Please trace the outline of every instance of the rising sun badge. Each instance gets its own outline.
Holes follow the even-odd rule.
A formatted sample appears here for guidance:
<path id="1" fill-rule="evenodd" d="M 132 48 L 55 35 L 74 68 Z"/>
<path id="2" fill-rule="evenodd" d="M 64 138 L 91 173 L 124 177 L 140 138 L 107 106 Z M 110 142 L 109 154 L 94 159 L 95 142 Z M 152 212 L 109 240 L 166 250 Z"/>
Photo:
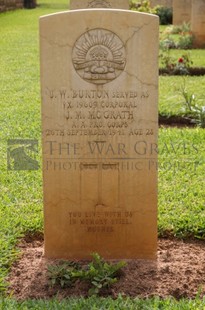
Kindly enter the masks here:
<path id="1" fill-rule="evenodd" d="M 115 79 L 121 74 L 125 67 L 125 50 L 124 45 L 120 38 L 114 33 L 108 30 L 102 29 L 94 29 L 89 31 L 88 31 L 79 37 L 74 46 L 73 51 L 72 57 L 74 68 L 81 78 L 88 82 L 96 84 L 104 84 L 110 82 Z"/>
<path id="2" fill-rule="evenodd" d="M 109 2 L 105 0 L 92 0 L 94 1 L 90 1 L 88 4 L 88 8 L 111 8 L 111 6 Z"/>

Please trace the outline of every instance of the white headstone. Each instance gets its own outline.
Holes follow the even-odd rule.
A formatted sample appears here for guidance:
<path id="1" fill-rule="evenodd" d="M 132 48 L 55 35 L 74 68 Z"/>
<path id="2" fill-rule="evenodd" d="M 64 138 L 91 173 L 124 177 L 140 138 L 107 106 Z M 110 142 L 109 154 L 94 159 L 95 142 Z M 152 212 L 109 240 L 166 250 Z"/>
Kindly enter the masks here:
<path id="1" fill-rule="evenodd" d="M 157 153 L 156 149 L 158 125 L 158 16 L 116 9 L 93 9 L 91 10 L 78 10 L 50 15 L 40 18 L 41 72 L 43 150 L 45 237 L 45 257 L 62 258 L 88 258 L 92 252 L 97 252 L 105 258 L 156 258 L 157 240 Z"/>

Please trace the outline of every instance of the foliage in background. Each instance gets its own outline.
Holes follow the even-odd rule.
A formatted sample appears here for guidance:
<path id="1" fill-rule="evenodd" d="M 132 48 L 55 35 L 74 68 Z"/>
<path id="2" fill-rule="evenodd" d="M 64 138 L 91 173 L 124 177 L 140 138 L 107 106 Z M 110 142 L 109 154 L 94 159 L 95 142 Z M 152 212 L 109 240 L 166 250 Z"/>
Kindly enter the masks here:
<path id="1" fill-rule="evenodd" d="M 172 8 L 169 8 L 161 6 L 152 7 L 149 0 L 130 0 L 130 9 L 136 11 L 145 13 L 154 14 L 159 16 L 160 24 L 163 25 L 167 25 L 172 24 L 172 17 L 173 15 Z"/>
<path id="2" fill-rule="evenodd" d="M 172 34 L 183 34 L 190 33 L 191 31 L 191 24 L 189 23 L 184 22 L 180 25 L 172 25 L 166 28 L 166 32 Z"/>
<path id="3" fill-rule="evenodd" d="M 154 9 L 156 10 L 155 14 L 159 16 L 160 21 L 160 25 L 168 25 L 172 24 L 173 14 L 173 9 L 168 7 L 158 6 Z"/>
<path id="4" fill-rule="evenodd" d="M 48 266 L 48 277 L 50 282 L 52 286 L 58 284 L 62 287 L 71 287 L 77 280 L 84 281 L 88 282 L 91 287 L 89 290 L 89 295 L 98 295 L 103 288 L 108 288 L 112 285 L 117 282 L 117 279 L 119 275 L 120 269 L 126 265 L 126 263 L 122 261 L 115 264 L 105 262 L 103 258 L 97 253 L 92 253 L 92 260 L 87 266 L 82 268 L 74 262 L 63 262 L 58 265 L 52 265 Z"/>
<path id="5" fill-rule="evenodd" d="M 175 72 L 180 74 L 181 75 L 188 75 L 189 73 L 189 69 L 193 63 L 190 58 L 190 56 L 187 52 L 186 54 L 183 54 L 177 61 L 176 65 L 174 69 L 174 74 Z"/>
<path id="6" fill-rule="evenodd" d="M 164 47 L 160 49 L 160 51 L 159 58 L 162 65 L 168 72 L 166 73 L 170 73 L 169 72 L 174 74 L 187 75 L 189 74 L 189 69 L 193 63 L 190 57 L 190 54 L 188 53 L 187 52 L 180 56 L 177 60 L 172 56 L 171 57 L 170 49 L 165 47 Z"/>
<path id="7" fill-rule="evenodd" d="M 193 41 L 194 37 L 190 29 L 190 24 L 188 23 L 184 23 L 181 25 L 177 26 L 173 26 L 173 25 L 166 28 L 163 32 L 160 37 L 160 46 L 172 49 L 191 49 L 193 45 Z"/>
<path id="8" fill-rule="evenodd" d="M 180 35 L 178 42 L 176 44 L 176 48 L 179 49 L 191 49 L 193 46 L 193 42 L 194 38 L 192 33 L 188 33 L 186 34 Z"/>
<path id="9" fill-rule="evenodd" d="M 161 48 L 159 56 L 159 60 L 160 60 L 163 67 L 168 70 L 172 71 L 174 69 L 175 65 L 175 61 L 174 56 L 173 58 L 170 54 L 170 50 L 171 49 L 163 47 L 165 48 Z"/>
<path id="10" fill-rule="evenodd" d="M 172 19 L 173 13 L 172 8 L 169 8 L 157 5 L 158 6 L 152 7 L 149 0 L 130 0 L 129 5 L 130 3 L 130 10 L 146 13 L 153 14 L 155 14 L 159 16 L 159 19 L 160 25 L 168 25 L 172 24 Z"/>
<path id="11" fill-rule="evenodd" d="M 170 35 L 171 34 L 166 34 L 162 40 L 161 38 L 160 45 L 162 47 L 166 47 L 170 49 L 182 49 L 186 50 L 187 49 L 191 49 L 193 45 L 193 35 L 191 34 L 187 34 L 179 35 L 176 39 L 175 37 Z"/>
<path id="12" fill-rule="evenodd" d="M 34 9 L 35 8 L 37 4 L 37 0 L 24 0 L 24 7 L 28 9 Z"/>
<path id="13" fill-rule="evenodd" d="M 190 50 L 174 49 L 170 49 L 169 51 L 169 55 L 175 60 L 179 59 L 182 55 L 187 54 L 188 54 L 191 61 L 190 66 L 191 67 L 204 67 L 205 69 L 205 49 L 203 50 L 204 49 L 199 50 L 195 49 Z M 159 64 L 161 68 L 162 66 L 161 61 Z M 164 49 L 160 49 L 160 53 L 162 50 Z M 197 87 L 197 83 L 195 86 Z M 199 76 L 198 78 L 200 79 Z"/>
<path id="14" fill-rule="evenodd" d="M 159 81 L 159 114 L 167 117 L 168 118 L 174 116 L 183 117 L 190 116 L 183 111 L 182 110 L 182 98 L 179 92 L 175 87 L 182 84 L 185 77 L 186 77 L 186 82 L 187 88 L 191 94 L 196 94 L 199 99 L 197 103 L 200 107 L 204 105 L 203 100 L 204 96 L 205 80 L 205 76 L 168 76 L 160 76 Z"/>
<path id="15" fill-rule="evenodd" d="M 177 89 L 179 93 L 183 100 L 182 102 L 183 106 L 182 111 L 183 113 L 184 111 L 185 115 L 190 115 L 192 118 L 192 122 L 196 123 L 197 124 L 202 128 L 205 128 L 205 105 L 201 105 L 197 104 L 198 100 L 199 100 L 195 94 L 191 92 L 187 89 L 186 80 L 187 79 L 183 79 L 183 82 Z M 203 104 L 205 104 L 205 95 L 203 99 Z"/>
<path id="16" fill-rule="evenodd" d="M 156 8 L 152 8 L 150 4 L 150 1 L 148 0 L 131 0 L 130 3 L 130 9 L 136 11 L 145 13 L 156 14 Z"/>

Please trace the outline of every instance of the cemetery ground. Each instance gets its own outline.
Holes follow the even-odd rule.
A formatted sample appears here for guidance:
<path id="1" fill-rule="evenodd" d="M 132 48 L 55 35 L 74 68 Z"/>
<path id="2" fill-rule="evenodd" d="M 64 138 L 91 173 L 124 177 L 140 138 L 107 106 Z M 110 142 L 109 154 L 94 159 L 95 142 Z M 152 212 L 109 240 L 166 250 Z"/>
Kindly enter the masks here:
<path id="1" fill-rule="evenodd" d="M 43 214 L 42 209 L 42 174 L 41 169 L 28 171 L 7 170 L 7 143 L 9 139 L 36 139 L 39 144 L 39 153 L 32 155 L 41 164 L 41 138 L 39 65 L 38 20 L 39 16 L 67 9 L 67 1 L 63 0 L 51 5 L 49 1 L 38 1 L 40 5 L 36 10 L 21 10 L 0 15 L 0 39 L 1 43 L 0 56 L 1 60 L 0 151 L 1 162 L 0 187 L 0 289 L 1 293 L 0 308 L 5 309 L 204 309 L 205 301 L 203 297 L 205 290 L 205 209 L 204 184 L 205 132 L 203 128 L 196 126 L 195 121 L 199 121 L 199 115 L 187 110 L 184 96 L 182 92 L 183 88 L 199 107 L 205 106 L 205 76 L 159 76 L 159 114 L 163 120 L 175 120 L 174 124 L 161 123 L 159 134 L 158 232 L 159 236 L 158 261 L 159 263 L 157 271 L 154 265 L 143 266 L 139 263 L 132 261 L 124 267 L 122 277 L 103 298 L 95 297 L 84 298 L 79 295 L 86 296 L 86 287 L 77 287 L 75 291 L 62 290 L 54 297 L 55 290 L 47 286 L 45 275 L 46 268 L 42 253 Z M 200 67 L 205 67 L 205 50 L 189 50 L 190 56 L 195 66 Z M 177 60 L 187 51 L 175 50 L 171 53 Z M 71 296 L 73 291 L 79 298 L 62 299 L 63 297 Z M 150 163 L 150 169 L 156 169 L 155 163 Z M 8 288 L 8 279 L 13 289 Z"/>

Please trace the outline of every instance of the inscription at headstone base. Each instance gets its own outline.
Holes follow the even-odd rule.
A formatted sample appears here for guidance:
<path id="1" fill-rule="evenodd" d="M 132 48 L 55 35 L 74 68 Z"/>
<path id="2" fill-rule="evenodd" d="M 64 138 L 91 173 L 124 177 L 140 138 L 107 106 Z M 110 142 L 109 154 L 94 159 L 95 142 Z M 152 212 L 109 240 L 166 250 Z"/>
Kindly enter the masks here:
<path id="1" fill-rule="evenodd" d="M 42 111 L 44 207 L 45 247 L 45 256 L 50 258 L 85 259 L 94 251 L 106 258 L 156 258 L 157 238 L 157 141 L 158 119 L 157 99 L 158 93 L 158 16 L 129 11 L 112 9 L 87 9 L 60 13 L 42 17 L 40 23 L 41 77 Z"/>
<path id="2" fill-rule="evenodd" d="M 124 9 L 128 10 L 129 8 L 129 0 L 70 0 L 70 10 L 80 9 L 84 9 L 101 8 L 105 8 L 109 9 L 113 8 L 120 9 Z"/>

